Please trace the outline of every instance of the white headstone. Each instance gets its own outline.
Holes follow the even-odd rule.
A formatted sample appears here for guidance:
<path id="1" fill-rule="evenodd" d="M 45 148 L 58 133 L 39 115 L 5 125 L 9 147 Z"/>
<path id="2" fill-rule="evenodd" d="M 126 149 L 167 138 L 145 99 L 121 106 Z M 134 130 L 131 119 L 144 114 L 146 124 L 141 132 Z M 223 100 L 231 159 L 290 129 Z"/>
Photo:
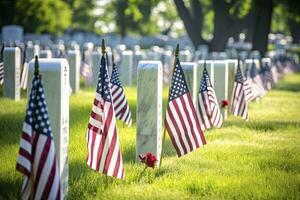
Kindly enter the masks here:
<path id="1" fill-rule="evenodd" d="M 138 65 L 137 90 L 137 117 L 136 150 L 136 158 L 138 162 L 138 155 L 143 154 L 143 155 L 148 152 L 152 152 L 159 160 L 161 152 L 161 146 L 162 124 L 162 91 L 163 87 L 162 80 L 162 65 L 160 61 L 140 61 Z"/>
<path id="2" fill-rule="evenodd" d="M 3 53 L 4 71 L 3 94 L 4 97 L 7 97 L 12 99 L 16 101 L 20 100 L 20 83 L 21 57 L 21 53 L 20 48 L 16 47 L 5 47 Z"/>
<path id="3" fill-rule="evenodd" d="M 214 86 L 214 70 L 213 61 L 211 60 L 207 60 L 205 61 L 206 63 L 206 67 L 211 80 L 212 85 Z M 200 77 L 199 80 L 201 79 L 203 72 L 204 64 L 204 60 L 199 60 L 198 63 L 199 72 L 198 75 Z M 200 83 L 201 82 L 198 82 L 198 87 Z"/>
<path id="4" fill-rule="evenodd" d="M 190 62 L 192 60 L 192 56 L 189 50 L 183 50 L 179 52 L 179 60 L 183 62 Z"/>
<path id="5" fill-rule="evenodd" d="M 40 58 L 52 58 L 52 54 L 51 50 L 40 50 L 39 55 Z"/>
<path id="6" fill-rule="evenodd" d="M 218 61 L 213 61 L 214 71 L 214 88 L 217 98 L 217 99 L 219 102 L 220 107 L 221 109 L 221 105 L 220 102 L 223 100 L 228 100 L 228 64 L 226 60 L 216 60 Z M 227 117 L 227 110 L 229 109 L 222 109 L 223 119 L 226 119 Z"/>
<path id="7" fill-rule="evenodd" d="M 181 62 L 181 64 L 184 74 L 188 87 L 190 93 L 193 101 L 194 105 L 196 105 L 197 99 L 198 90 L 196 89 L 198 88 L 197 86 L 199 82 L 198 80 L 202 77 L 199 76 L 197 63 L 191 62 Z"/>
<path id="8" fill-rule="evenodd" d="M 23 42 L 23 27 L 16 25 L 7 25 L 2 27 L 2 40 L 6 42 L 11 42 L 16 41 Z"/>
<path id="9" fill-rule="evenodd" d="M 31 46 L 27 46 L 26 51 L 26 62 L 28 62 L 32 59 L 37 55 L 37 56 L 39 55 L 39 51 L 40 51 L 39 45 L 29 45 Z"/>
<path id="10" fill-rule="evenodd" d="M 234 59 L 229 59 L 227 60 L 228 64 L 228 101 L 229 105 L 228 106 L 228 110 L 231 110 L 230 105 L 231 107 L 230 101 L 231 103 L 232 97 L 232 96 L 234 84 L 236 70 L 237 68 L 238 60 Z M 229 113 L 231 113 L 230 111 Z"/>
<path id="11" fill-rule="evenodd" d="M 98 82 L 99 72 L 101 61 L 101 56 L 100 52 L 96 51 L 94 51 L 92 55 L 92 64 L 93 62 L 92 67 L 92 86 L 95 87 L 96 87 L 96 86 Z"/>
<path id="12" fill-rule="evenodd" d="M 58 167 L 60 172 L 61 184 L 61 199 L 64 199 L 67 193 L 68 189 L 68 155 L 69 133 L 69 66 L 67 60 L 60 58 L 55 59 L 39 59 L 40 73 L 42 76 L 42 81 L 45 93 L 46 100 L 47 104 L 49 117 L 51 125 L 53 136 L 55 143 L 56 155 L 58 163 Z M 27 92 L 27 97 L 29 97 L 31 89 L 34 70 L 34 59 L 29 64 L 29 77 L 28 81 L 29 85 Z"/>
<path id="13" fill-rule="evenodd" d="M 123 51 L 122 54 L 120 69 L 120 79 L 123 85 L 125 86 L 132 85 L 133 66 L 133 52 L 130 50 L 125 50 L 127 51 Z"/>
<path id="14" fill-rule="evenodd" d="M 75 93 L 79 91 L 80 87 L 80 72 L 81 58 L 80 51 L 78 50 L 69 50 L 68 53 L 68 59 L 70 70 L 70 85 L 72 89 L 72 93 L 73 91 Z"/>

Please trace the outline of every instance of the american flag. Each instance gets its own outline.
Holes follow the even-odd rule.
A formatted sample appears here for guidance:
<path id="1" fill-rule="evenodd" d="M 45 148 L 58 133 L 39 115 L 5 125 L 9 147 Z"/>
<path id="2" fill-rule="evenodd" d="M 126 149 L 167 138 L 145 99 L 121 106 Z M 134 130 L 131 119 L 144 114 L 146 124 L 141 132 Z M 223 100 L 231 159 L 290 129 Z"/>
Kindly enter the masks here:
<path id="1" fill-rule="evenodd" d="M 262 81 L 264 85 L 264 89 L 267 91 L 270 91 L 271 90 L 273 85 L 274 85 L 273 75 L 272 74 L 271 69 L 268 62 L 265 62 L 263 67 L 262 70 Z"/>
<path id="2" fill-rule="evenodd" d="M 170 137 L 173 144 L 179 157 L 188 153 L 207 143 L 202 132 L 198 118 L 190 95 L 186 81 L 184 76 L 183 71 L 178 58 L 176 58 L 176 63 L 174 71 L 172 78 L 169 96 L 165 119 L 165 125 Z"/>
<path id="3" fill-rule="evenodd" d="M 0 84 L 2 85 L 3 84 L 4 76 L 4 63 L 2 62 L 0 62 Z"/>
<path id="4" fill-rule="evenodd" d="M 200 121 L 201 129 L 203 130 L 212 128 L 212 124 L 213 125 L 219 128 L 221 127 L 223 120 L 223 119 L 222 115 L 220 111 L 218 101 L 215 92 L 211 83 L 209 75 L 206 68 L 205 63 L 204 66 L 203 75 L 200 84 L 198 98 L 199 117 Z"/>
<path id="5" fill-rule="evenodd" d="M 27 87 L 28 71 L 28 63 L 25 61 L 23 65 L 22 75 L 21 76 L 21 80 L 20 87 L 25 90 Z"/>
<path id="6" fill-rule="evenodd" d="M 130 127 L 132 123 L 131 113 L 129 107 L 124 91 L 119 78 L 118 70 L 115 64 L 113 62 L 113 67 L 111 79 L 111 89 L 113 101 L 114 108 L 116 116 L 117 119 L 121 120 Z"/>
<path id="7" fill-rule="evenodd" d="M 88 83 L 92 81 L 91 68 L 88 64 L 85 59 L 84 52 L 83 53 L 80 69 L 80 73 L 81 75 L 85 80 L 85 82 L 89 82 Z"/>
<path id="8" fill-rule="evenodd" d="M 112 101 L 112 97 L 109 82 L 109 78 L 106 63 L 105 57 L 102 56 L 99 76 L 97 88 L 96 93 L 93 104 L 88 126 L 86 137 L 88 152 L 87 164 L 94 170 L 98 171 L 104 174 L 122 179 L 125 177 L 123 164 L 118 135 L 116 124 L 115 113 Z"/>
<path id="9" fill-rule="evenodd" d="M 250 80 L 252 83 L 252 92 L 255 97 L 255 98 L 259 98 L 265 95 L 265 91 L 263 87 L 263 83 L 261 79 L 261 77 L 257 71 L 257 70 L 254 60 L 253 60 L 251 69 L 250 70 L 250 74 L 251 80 Z"/>
<path id="10" fill-rule="evenodd" d="M 246 69 L 245 72 L 243 79 L 244 77 L 243 87 L 244 85 L 244 90 L 245 98 L 247 102 L 250 102 L 255 99 L 255 97 L 252 91 L 252 81 L 250 77 L 248 76 L 247 75 L 247 70 L 249 69 Z M 240 66 L 243 62 L 239 60 L 238 61 L 238 67 L 240 67 Z"/>
<path id="11" fill-rule="evenodd" d="M 233 115 L 237 116 L 241 116 L 242 118 L 247 120 L 248 118 L 248 105 L 249 101 L 246 96 L 248 91 L 250 90 L 250 87 L 248 86 L 247 79 L 244 79 L 239 62 L 238 61 L 237 71 L 235 77 L 234 87 L 233 90 L 233 95 L 231 104 L 232 106 L 231 107 Z"/>
<path id="12" fill-rule="evenodd" d="M 61 199 L 60 175 L 57 163 L 55 151 L 55 145 L 48 116 L 47 106 L 46 104 L 44 92 L 40 76 L 36 75 L 33 80 L 32 84 L 32 88 L 27 107 L 26 112 L 21 139 L 19 153 L 17 161 L 16 169 L 25 175 L 23 183 L 21 195 L 22 195 L 22 199 Z"/>

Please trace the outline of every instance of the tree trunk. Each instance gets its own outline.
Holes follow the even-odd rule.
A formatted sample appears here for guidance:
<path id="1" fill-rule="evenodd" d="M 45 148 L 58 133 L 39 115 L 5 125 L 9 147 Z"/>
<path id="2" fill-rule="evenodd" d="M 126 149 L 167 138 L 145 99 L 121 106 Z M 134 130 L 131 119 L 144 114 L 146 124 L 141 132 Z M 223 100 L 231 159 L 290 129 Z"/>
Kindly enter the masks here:
<path id="1" fill-rule="evenodd" d="M 253 44 L 253 50 L 258 50 L 262 56 L 264 55 L 267 50 L 268 40 L 268 35 L 270 31 L 273 8 L 274 5 L 273 0 L 257 0 L 256 7 L 257 12 L 256 23 L 254 29 L 252 42 Z"/>
<path id="2" fill-rule="evenodd" d="M 296 19 L 290 19 L 292 18 L 288 19 L 288 22 L 291 34 L 293 38 L 293 43 L 295 43 L 299 44 L 300 42 L 300 25 L 299 21 L 298 23 L 294 20 Z"/>
<path id="3" fill-rule="evenodd" d="M 194 46 L 196 48 L 201 44 L 206 43 L 201 36 L 203 27 L 203 19 L 202 8 L 200 3 L 199 0 L 193 0 L 191 6 L 192 4 L 193 13 L 190 13 L 188 9 L 185 5 L 183 1 L 184 0 L 174 0 L 175 6 L 176 4 L 177 11 L 184 24 L 186 31 Z"/>

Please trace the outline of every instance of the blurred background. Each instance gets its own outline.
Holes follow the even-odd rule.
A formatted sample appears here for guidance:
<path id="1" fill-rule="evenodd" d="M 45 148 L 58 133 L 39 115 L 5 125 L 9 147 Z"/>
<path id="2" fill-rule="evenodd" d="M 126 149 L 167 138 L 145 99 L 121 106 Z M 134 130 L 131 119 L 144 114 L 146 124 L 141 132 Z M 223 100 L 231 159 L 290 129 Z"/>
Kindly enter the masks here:
<path id="1" fill-rule="evenodd" d="M 15 24 L 24 27 L 24 40 L 38 40 L 41 35 L 46 35 L 52 39 L 60 39 L 64 41 L 75 40 L 80 43 L 89 41 L 96 43 L 99 36 L 104 36 L 113 38 L 110 45 L 113 46 L 118 43 L 128 43 L 127 46 L 133 46 L 138 44 L 145 48 L 152 45 L 166 45 L 174 43 L 178 38 L 195 48 L 202 44 L 208 45 L 210 51 L 223 51 L 231 41 L 243 40 L 252 44 L 252 49 L 258 50 L 262 55 L 274 45 L 271 40 L 286 37 L 281 43 L 288 42 L 299 43 L 300 35 L 300 3 L 295 0 L 149 0 L 145 1 L 141 0 L 0 0 L 0 26 Z"/>

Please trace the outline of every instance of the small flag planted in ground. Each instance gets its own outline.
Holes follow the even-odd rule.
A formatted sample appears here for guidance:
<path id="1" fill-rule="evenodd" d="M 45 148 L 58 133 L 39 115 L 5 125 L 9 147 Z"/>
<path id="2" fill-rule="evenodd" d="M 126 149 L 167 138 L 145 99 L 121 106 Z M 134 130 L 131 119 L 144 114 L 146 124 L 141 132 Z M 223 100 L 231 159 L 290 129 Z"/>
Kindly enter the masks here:
<path id="1" fill-rule="evenodd" d="M 165 121 L 165 125 L 170 137 L 173 144 L 179 157 L 188 153 L 207 143 L 202 132 L 198 118 L 190 95 L 186 81 L 183 72 L 183 70 L 177 57 L 174 72 L 172 77 L 171 84 L 166 113 Z"/>
<path id="2" fill-rule="evenodd" d="M 221 114 L 217 98 L 215 92 L 211 83 L 209 75 L 206 68 L 205 63 L 204 66 L 203 75 L 200 84 L 198 98 L 199 118 L 202 131 L 203 130 L 212 128 L 212 124 L 213 125 L 219 128 L 221 127 L 223 120 L 222 114 Z"/>
<path id="3" fill-rule="evenodd" d="M 129 107 L 128 102 L 125 96 L 124 90 L 121 84 L 121 82 L 119 78 L 118 70 L 115 64 L 113 62 L 113 67 L 111 79 L 111 89 L 114 107 L 115 112 L 116 116 L 119 120 L 121 120 L 130 127 L 132 123 L 131 113 Z"/>
<path id="4" fill-rule="evenodd" d="M 259 98 L 265 95 L 265 91 L 263 87 L 263 83 L 261 79 L 261 77 L 257 71 L 257 70 L 254 60 L 250 70 L 250 76 L 252 83 L 252 92 L 255 98 Z"/>
<path id="5" fill-rule="evenodd" d="M 231 106 L 232 112 L 234 116 L 241 116 L 242 118 L 247 120 L 248 118 L 248 104 L 247 95 L 249 95 L 249 91 L 247 90 L 250 90 L 249 84 L 245 78 L 243 76 L 240 65 L 240 63 L 238 60 L 238 64 L 237 71 L 235 77 L 232 100 Z"/>
<path id="6" fill-rule="evenodd" d="M 58 169 L 55 151 L 55 146 L 50 125 L 44 91 L 41 80 L 41 76 L 39 74 L 35 74 L 32 84 L 32 87 L 26 111 L 26 114 L 23 126 L 23 130 L 21 138 L 19 153 L 16 166 L 17 170 L 25 175 L 25 176 L 22 188 L 22 199 L 60 199 L 61 192 L 60 185 L 60 173 Z M 37 64 L 37 57 L 35 63 Z"/>
<path id="7" fill-rule="evenodd" d="M 109 176 L 112 176 L 121 179 L 125 179 L 124 170 L 117 129 L 116 124 L 116 120 L 112 101 L 112 97 L 110 88 L 109 83 L 109 79 L 105 56 L 102 56 L 101 61 L 100 71 L 98 81 L 96 93 L 93 104 L 88 126 L 86 137 L 87 144 L 88 148 L 88 152 L 87 165 L 93 169 Z"/>
<path id="8" fill-rule="evenodd" d="M 0 84 L 2 85 L 3 84 L 4 76 L 4 63 L 2 62 L 0 62 Z"/>

